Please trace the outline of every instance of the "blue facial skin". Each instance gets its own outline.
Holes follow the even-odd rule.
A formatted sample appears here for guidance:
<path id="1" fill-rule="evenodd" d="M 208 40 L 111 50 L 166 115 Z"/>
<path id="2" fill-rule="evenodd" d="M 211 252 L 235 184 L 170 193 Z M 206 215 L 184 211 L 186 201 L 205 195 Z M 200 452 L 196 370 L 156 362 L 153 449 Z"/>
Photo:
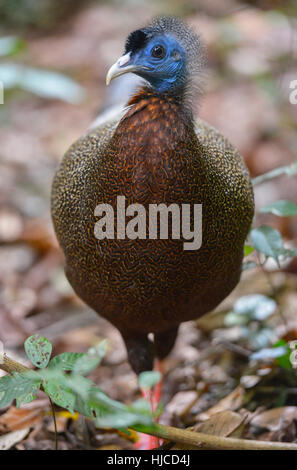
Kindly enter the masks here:
<path id="1" fill-rule="evenodd" d="M 144 48 L 132 54 L 129 65 L 132 64 L 140 68 L 133 73 L 135 73 L 148 81 L 153 88 L 158 92 L 162 93 L 179 87 L 184 82 L 186 65 L 186 54 L 184 50 L 174 37 L 165 34 L 154 37 L 148 41 Z M 164 57 L 157 58 L 152 55 L 152 52 L 156 46 L 162 46 L 165 52 Z"/>

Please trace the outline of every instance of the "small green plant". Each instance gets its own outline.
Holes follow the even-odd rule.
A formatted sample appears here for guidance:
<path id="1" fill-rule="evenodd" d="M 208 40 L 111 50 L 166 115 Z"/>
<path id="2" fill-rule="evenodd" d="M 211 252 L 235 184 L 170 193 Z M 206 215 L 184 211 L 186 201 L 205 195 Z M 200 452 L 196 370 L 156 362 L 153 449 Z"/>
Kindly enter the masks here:
<path id="1" fill-rule="evenodd" d="M 243 263 L 243 271 L 257 267 L 262 269 L 271 288 L 271 297 L 258 294 L 244 296 L 238 299 L 233 308 L 225 317 L 225 326 L 229 327 L 236 326 L 240 327 L 240 338 L 248 342 L 254 351 L 250 356 L 251 360 L 265 361 L 274 360 L 280 367 L 291 369 L 292 365 L 289 358 L 291 351 L 288 343 L 283 339 L 277 338 L 274 329 L 267 320 L 278 311 L 286 322 L 275 299 L 275 290 L 265 265 L 269 258 L 273 259 L 279 268 L 281 262 L 289 258 L 297 257 L 297 248 L 287 248 L 284 244 L 281 233 L 270 225 L 263 225 L 250 230 L 249 241 L 245 246 L 244 257 L 253 257 Z M 260 213 L 270 213 L 280 217 L 288 217 L 297 216 L 297 205 L 291 201 L 285 200 L 278 200 L 260 209 Z M 285 175 L 289 177 L 297 175 L 297 160 L 290 165 L 277 168 L 252 180 L 253 185 L 260 184 L 273 178 Z"/>
<path id="2" fill-rule="evenodd" d="M 246 261 L 243 265 L 243 270 L 250 269 L 259 266 L 263 267 L 266 262 L 270 257 L 274 259 L 280 268 L 280 261 L 290 258 L 297 257 L 297 248 L 285 248 L 282 237 L 279 231 L 272 227 L 267 225 L 263 225 L 256 228 L 252 228 L 250 232 L 250 242 L 245 245 L 244 255 L 247 256 L 257 253 L 259 262 L 251 261 Z M 280 217 L 289 217 L 297 215 L 297 205 L 291 201 L 285 200 L 280 200 L 269 204 L 259 210 L 262 213 L 271 213 Z M 297 175 L 297 160 L 290 165 L 277 168 L 265 174 L 259 176 L 253 179 L 252 182 L 254 186 L 281 175 L 285 175 L 290 176 Z M 261 256 L 265 259 L 260 262 Z"/>
<path id="3" fill-rule="evenodd" d="M 147 401 L 140 399 L 129 405 L 124 404 L 110 398 L 94 383 L 85 377 L 99 365 L 106 352 L 107 342 L 103 341 L 96 346 L 91 348 L 87 353 L 66 352 L 51 358 L 52 345 L 46 338 L 35 335 L 28 338 L 25 343 L 25 350 L 28 357 L 37 370 L 28 370 L 20 372 L 15 372 L 0 379 L 0 408 L 7 407 L 15 398 L 18 407 L 32 401 L 36 398 L 36 391 L 41 390 L 47 394 L 51 402 L 67 410 L 72 414 L 77 412 L 95 421 L 97 427 L 124 428 L 132 426 L 141 426 L 148 430 L 154 430 L 154 416 Z M 140 378 L 140 383 L 147 388 L 151 388 L 160 380 L 160 376 L 153 372 L 146 372 Z"/>

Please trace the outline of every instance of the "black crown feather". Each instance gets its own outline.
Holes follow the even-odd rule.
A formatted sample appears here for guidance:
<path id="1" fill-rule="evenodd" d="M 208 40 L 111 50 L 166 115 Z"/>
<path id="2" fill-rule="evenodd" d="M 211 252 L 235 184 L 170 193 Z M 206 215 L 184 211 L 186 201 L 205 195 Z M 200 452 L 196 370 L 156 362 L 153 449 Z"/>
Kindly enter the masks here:
<path id="1" fill-rule="evenodd" d="M 127 38 L 125 45 L 125 53 L 131 52 L 133 53 L 140 49 L 144 47 L 148 39 L 147 34 L 142 30 L 141 29 L 131 32 Z"/>

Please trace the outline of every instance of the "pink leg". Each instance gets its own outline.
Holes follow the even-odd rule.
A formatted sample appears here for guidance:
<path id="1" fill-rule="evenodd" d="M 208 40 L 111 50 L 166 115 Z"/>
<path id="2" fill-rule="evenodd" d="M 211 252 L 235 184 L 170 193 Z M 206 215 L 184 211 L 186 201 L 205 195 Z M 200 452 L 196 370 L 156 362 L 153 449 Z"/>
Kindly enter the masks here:
<path id="1" fill-rule="evenodd" d="M 161 373 L 162 377 L 160 381 L 156 385 L 153 390 L 152 405 L 153 412 L 157 409 L 161 399 L 163 382 L 164 370 L 163 363 L 158 359 L 156 359 L 155 362 L 154 370 L 155 370 Z"/>
<path id="2" fill-rule="evenodd" d="M 141 389 L 142 394 L 143 398 L 149 402 L 151 407 L 152 412 L 156 410 L 159 404 L 161 398 L 162 392 L 162 378 L 161 381 L 155 386 L 153 390 Z M 152 450 L 160 446 L 160 440 L 156 437 L 141 433 L 139 433 L 139 440 L 133 446 L 138 450 Z M 154 369 L 162 373 L 163 369 L 161 362 L 158 360 L 156 360 Z M 159 418 L 156 418 L 157 423 Z"/>

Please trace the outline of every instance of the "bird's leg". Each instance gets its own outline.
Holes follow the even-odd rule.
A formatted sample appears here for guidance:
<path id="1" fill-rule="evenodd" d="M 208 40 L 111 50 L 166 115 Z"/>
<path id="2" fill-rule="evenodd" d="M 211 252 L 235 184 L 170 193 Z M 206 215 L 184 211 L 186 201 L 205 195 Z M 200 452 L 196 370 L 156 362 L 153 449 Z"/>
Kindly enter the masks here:
<path id="1" fill-rule="evenodd" d="M 155 351 L 156 357 L 155 361 L 154 370 L 158 371 L 161 375 L 161 379 L 155 386 L 153 390 L 152 397 L 152 407 L 153 411 L 156 411 L 160 402 L 162 394 L 163 381 L 164 373 L 165 373 L 163 360 L 169 353 L 173 347 L 177 336 L 178 330 L 178 326 L 172 329 L 161 333 L 155 334 L 154 341 Z M 160 440 L 159 443 L 160 446 Z"/>
<path id="2" fill-rule="evenodd" d="M 138 375 L 144 371 L 152 370 L 153 364 L 154 350 L 157 358 L 155 362 L 155 370 L 158 370 L 163 375 L 164 370 L 163 369 L 162 359 L 166 357 L 174 345 L 177 335 L 178 327 L 175 327 L 165 332 L 155 334 L 154 339 L 154 345 L 146 335 L 133 334 L 127 335 L 127 331 L 123 336 L 127 348 L 129 361 L 133 369 Z M 153 414 L 157 409 L 161 398 L 162 390 L 162 378 L 159 383 L 151 390 L 141 390 L 143 398 L 149 402 Z M 159 446 L 159 440 L 155 437 L 140 433 L 139 439 L 135 447 L 140 450 L 151 450 Z"/>
<path id="3" fill-rule="evenodd" d="M 160 402 L 162 393 L 162 376 L 160 380 L 153 389 L 141 389 L 142 395 L 144 399 L 150 403 L 152 414 L 156 411 Z M 139 441 L 138 441 L 140 446 L 147 446 L 143 449 L 151 450 L 155 448 L 160 446 L 162 442 L 156 437 L 142 434 Z M 154 369 L 159 372 L 163 375 L 164 370 L 162 362 L 158 359 L 156 359 Z M 157 422 L 159 421 L 159 417 L 155 417 L 155 421 Z"/>
<path id="4" fill-rule="evenodd" d="M 142 394 L 143 398 L 149 402 L 150 404 L 152 413 L 156 412 L 161 399 L 162 391 L 162 383 L 163 379 L 162 378 L 164 374 L 164 369 L 162 361 L 158 360 L 157 358 L 154 362 L 154 371 L 156 371 L 160 372 L 161 376 L 160 381 L 151 389 L 141 389 Z M 158 417 L 157 416 L 156 421 L 158 421 Z"/>
<path id="5" fill-rule="evenodd" d="M 159 358 L 155 359 L 154 370 L 160 372 L 161 376 L 160 380 L 155 386 L 153 389 L 152 394 L 151 401 L 152 399 L 152 411 L 156 411 L 160 402 L 162 394 L 162 390 L 164 371 L 164 367 L 163 363 Z"/>
<path id="6" fill-rule="evenodd" d="M 160 402 L 162 391 L 162 377 L 159 382 L 155 385 L 153 389 L 145 389 L 141 388 L 141 392 L 144 399 L 150 403 L 152 414 L 156 411 Z M 160 440 L 156 437 L 140 433 L 139 438 L 136 444 L 137 449 L 142 450 L 151 450 L 156 448 L 160 446 Z M 163 375 L 164 368 L 162 362 L 158 359 L 155 360 L 154 370 L 158 371 Z M 158 417 L 156 417 L 154 421 L 158 422 Z"/>
<path id="7" fill-rule="evenodd" d="M 163 361 L 157 358 L 154 362 L 154 370 L 161 373 L 161 378 L 159 382 L 155 385 L 153 389 L 141 389 L 142 395 L 144 399 L 150 403 L 152 413 L 154 413 L 157 409 L 161 400 L 164 369 Z M 140 434 L 140 438 L 138 442 L 136 448 L 144 450 L 151 450 L 161 445 L 163 441 L 153 436 L 149 436 L 145 434 Z M 155 422 L 159 421 L 159 416 L 155 417 Z"/>
<path id="8" fill-rule="evenodd" d="M 153 361 L 154 353 L 153 344 L 146 335 L 132 334 L 134 333 L 127 334 L 127 330 L 122 335 L 126 345 L 128 355 L 128 359 L 134 372 L 138 375 L 142 372 L 154 369 L 153 368 Z M 134 447 L 139 450 L 152 450 L 159 446 L 158 439 L 154 437 L 143 433 L 139 433 L 139 438 Z M 150 406 L 153 412 L 152 390 L 141 389 L 142 395 L 145 400 L 149 402 Z"/>

